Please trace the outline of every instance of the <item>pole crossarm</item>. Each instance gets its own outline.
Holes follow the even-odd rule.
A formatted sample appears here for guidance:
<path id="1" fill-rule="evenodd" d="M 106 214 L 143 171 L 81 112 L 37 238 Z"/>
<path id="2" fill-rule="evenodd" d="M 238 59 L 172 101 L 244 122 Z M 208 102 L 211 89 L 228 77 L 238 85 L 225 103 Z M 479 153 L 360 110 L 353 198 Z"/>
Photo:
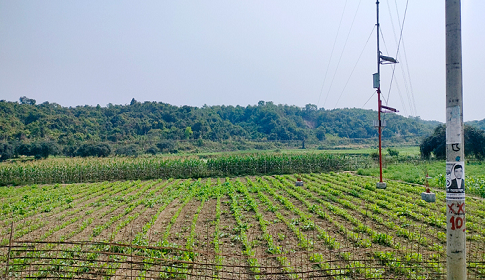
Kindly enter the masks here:
<path id="1" fill-rule="evenodd" d="M 399 112 L 397 109 L 390 107 L 382 105 L 381 104 L 381 108 L 384 109 L 389 110 L 387 111 L 382 111 L 383 113 L 390 112 Z"/>

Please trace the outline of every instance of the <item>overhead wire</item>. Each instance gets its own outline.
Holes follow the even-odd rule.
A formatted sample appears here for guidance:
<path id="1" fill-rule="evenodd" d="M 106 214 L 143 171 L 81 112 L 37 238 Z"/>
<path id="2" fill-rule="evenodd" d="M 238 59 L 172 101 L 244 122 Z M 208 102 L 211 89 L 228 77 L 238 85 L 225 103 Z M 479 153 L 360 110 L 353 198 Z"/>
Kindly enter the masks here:
<path id="1" fill-rule="evenodd" d="M 337 31 L 337 33 L 335 37 L 333 46 L 331 52 L 329 60 L 326 71 L 324 77 L 321 89 L 318 100 L 317 105 L 318 106 L 320 102 L 321 96 L 323 92 L 323 90 L 330 65 L 331 59 L 332 61 L 333 54 L 337 40 L 342 22 L 345 12 L 347 4 L 347 0 L 346 0 L 344 6 L 340 19 L 339 24 Z"/>
<path id="2" fill-rule="evenodd" d="M 345 90 L 353 74 L 356 67 L 359 62 L 372 35 L 376 27 L 375 24 L 371 32 L 368 37 L 366 42 L 363 47 L 361 52 L 346 82 L 340 94 L 334 107 L 337 107 L 337 105 Z"/>
<path id="3" fill-rule="evenodd" d="M 399 39 L 397 42 L 397 49 L 395 57 L 397 58 L 399 54 L 400 47 L 402 39 L 403 30 L 407 12 L 408 4 L 409 0 L 407 0 L 403 19 L 403 23 L 401 26 L 400 21 L 399 14 L 397 11 L 400 28 L 400 34 Z M 394 79 L 395 75 L 395 69 L 396 65 L 394 63 L 393 68 L 390 83 L 388 93 L 388 99 L 387 97 L 388 101 L 390 97 L 390 93 Z M 403 105 L 404 108 L 405 106 L 401 96 L 401 101 Z M 411 115 L 412 113 L 412 104 L 410 104 Z M 388 5 L 390 15 L 391 14 L 390 10 L 390 6 Z M 409 94 L 408 97 L 408 101 L 410 101 L 409 98 Z M 397 10 L 397 5 L 396 8 Z M 392 19 L 391 22 L 392 24 Z M 394 32 L 394 27 L 393 30 Z"/>
<path id="4" fill-rule="evenodd" d="M 366 101 L 362 107 L 362 109 L 364 109 L 365 105 L 370 101 L 375 94 L 376 92 L 376 90 L 374 90 L 372 94 L 368 100 Z"/>
<path id="5" fill-rule="evenodd" d="M 359 10 L 360 6 L 362 0 L 359 1 L 359 2 L 355 13 L 350 27 L 348 33 L 343 47 L 335 70 L 333 75 L 332 80 L 328 89 L 328 91 L 323 105 L 325 108 L 325 105 L 329 95 L 330 95 L 330 91 L 337 72 L 344 52 L 349 38 L 351 32 L 356 18 L 357 14 Z"/>
<path id="6" fill-rule="evenodd" d="M 381 27 L 380 32 L 382 38 L 382 42 L 383 41 L 386 52 L 386 53 L 390 53 L 389 52 L 387 48 L 387 45 L 385 40 L 384 35 L 382 32 L 382 28 Z M 385 98 L 385 95 L 381 95 L 381 96 L 384 100 L 386 105 L 388 105 L 388 102 L 389 100 Z M 403 105 L 403 110 L 406 115 L 407 113 L 407 111 L 405 107 L 405 105 L 402 101 Z M 393 77 L 394 75 L 394 71 L 392 75 Z"/>
<path id="7" fill-rule="evenodd" d="M 411 109 L 412 112 L 414 108 L 414 116 L 417 116 L 417 112 L 416 105 L 414 97 L 414 91 L 412 85 L 412 80 L 410 74 L 406 51 L 404 42 L 404 38 L 405 37 L 401 36 L 402 41 L 402 45 L 404 56 L 406 63 L 405 62 L 408 77 L 409 79 L 409 83 L 411 95 L 410 105 Z M 408 6 L 408 2 L 407 0 L 406 5 L 405 14 L 403 20 L 403 27 L 404 25 L 405 19 L 407 11 Z M 397 8 L 397 4 L 396 0 L 395 0 L 396 14 L 397 12 L 399 23 L 400 21 L 399 16 L 399 12 Z M 405 82 L 406 90 L 407 88 L 407 81 L 403 70 L 402 69 L 403 73 L 403 78 Z M 408 95 L 408 100 L 409 98 L 409 93 Z M 402 29 L 401 32 L 402 34 Z"/>

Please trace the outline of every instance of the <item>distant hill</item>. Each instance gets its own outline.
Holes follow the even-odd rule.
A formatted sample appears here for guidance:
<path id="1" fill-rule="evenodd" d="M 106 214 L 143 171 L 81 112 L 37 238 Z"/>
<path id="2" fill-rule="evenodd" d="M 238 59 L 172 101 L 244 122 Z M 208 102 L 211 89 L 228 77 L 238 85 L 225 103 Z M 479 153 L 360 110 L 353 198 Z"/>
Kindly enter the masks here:
<path id="1" fill-rule="evenodd" d="M 481 120 L 478 120 L 466 122 L 466 124 L 467 124 L 476 128 L 478 128 L 482 130 L 485 130 L 485 119 Z"/>
<path id="2" fill-rule="evenodd" d="M 317 109 L 316 105 L 308 104 L 304 108 L 291 105 L 284 105 L 261 101 L 257 105 L 239 106 L 205 106 L 201 107 L 177 106 L 159 102 L 147 102 L 141 103 L 133 99 L 129 105 L 123 105 L 63 107 L 57 104 L 47 102 L 36 105 L 34 100 L 23 97 L 20 102 L 0 101 L 0 141 L 27 141 L 50 140 L 62 145 L 77 145 L 83 142 L 132 142 L 138 138 L 154 136 L 160 139 L 182 140 L 193 139 L 205 139 L 215 141 L 231 139 L 270 140 L 322 140 L 329 136 L 344 138 L 372 138 L 377 136 L 377 130 L 373 125 L 373 120 L 377 119 L 377 111 L 360 109 L 335 109 L 331 110 Z M 387 126 L 383 131 L 383 137 L 420 137 L 429 135 L 439 122 L 422 120 L 418 118 L 408 118 L 394 114 L 384 114 Z"/>

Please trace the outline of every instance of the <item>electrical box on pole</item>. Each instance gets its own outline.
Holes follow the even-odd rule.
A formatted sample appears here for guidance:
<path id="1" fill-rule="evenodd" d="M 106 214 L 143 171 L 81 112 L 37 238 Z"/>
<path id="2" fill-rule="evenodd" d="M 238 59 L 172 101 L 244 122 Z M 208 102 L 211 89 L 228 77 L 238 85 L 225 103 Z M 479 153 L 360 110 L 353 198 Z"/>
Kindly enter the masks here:
<path id="1" fill-rule="evenodd" d="M 459 280 L 463 280 L 467 278 L 466 265 L 466 248 L 465 191 L 465 170 L 464 147 L 463 120 L 463 102 L 462 69 L 461 24 L 461 5 L 460 0 L 445 0 L 446 50 L 446 187 L 447 249 L 447 275 L 448 279 Z"/>
<path id="2" fill-rule="evenodd" d="M 373 88 L 377 88 L 376 89 L 380 87 L 380 80 L 379 73 L 374 73 L 373 76 Z"/>

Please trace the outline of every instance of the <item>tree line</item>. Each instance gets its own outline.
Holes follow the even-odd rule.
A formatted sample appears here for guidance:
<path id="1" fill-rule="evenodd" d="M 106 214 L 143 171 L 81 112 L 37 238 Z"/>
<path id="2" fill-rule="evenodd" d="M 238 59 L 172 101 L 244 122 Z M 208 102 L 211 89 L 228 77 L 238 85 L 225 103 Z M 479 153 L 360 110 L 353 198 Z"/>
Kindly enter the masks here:
<path id="1" fill-rule="evenodd" d="M 420 153 L 423 158 L 430 158 L 432 154 L 437 159 L 446 159 L 446 124 L 441 124 L 435 128 L 433 134 L 423 139 L 420 145 Z M 479 128 L 468 125 L 464 125 L 464 152 L 466 157 L 474 156 L 476 158 L 481 160 L 485 158 L 485 131 Z"/>
<path id="2" fill-rule="evenodd" d="M 0 140 L 3 150 L 14 155 L 32 155 L 43 158 L 46 153 L 74 156 L 89 154 L 105 155 L 107 153 L 129 154 L 139 147 L 140 141 L 154 143 L 143 152 L 151 153 L 176 151 L 173 142 L 182 140 L 199 141 L 225 141 L 229 140 L 276 141 L 322 141 L 328 138 L 369 139 L 377 137 L 377 129 L 372 125 L 378 114 L 374 110 L 354 109 L 340 109 L 326 110 L 310 103 L 303 107 L 260 101 L 257 105 L 239 106 L 176 106 L 160 102 L 139 102 L 134 99 L 128 105 L 87 106 L 63 107 L 58 104 L 46 102 L 37 105 L 34 99 L 21 97 L 18 102 L 0 101 Z M 439 123 L 434 121 L 425 121 L 417 117 L 405 117 L 394 114 L 386 114 L 387 127 L 383 131 L 383 137 L 423 137 L 430 134 Z M 113 150 L 106 148 L 114 145 L 119 148 Z M 84 144 L 93 148 L 82 150 Z"/>

